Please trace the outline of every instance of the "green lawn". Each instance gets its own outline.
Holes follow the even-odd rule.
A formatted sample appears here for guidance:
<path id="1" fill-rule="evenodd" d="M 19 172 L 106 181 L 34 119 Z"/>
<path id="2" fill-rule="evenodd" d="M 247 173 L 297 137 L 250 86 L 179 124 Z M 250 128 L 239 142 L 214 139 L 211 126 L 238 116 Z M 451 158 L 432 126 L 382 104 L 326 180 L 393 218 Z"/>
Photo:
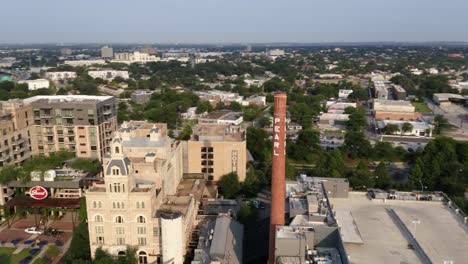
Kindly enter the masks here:
<path id="1" fill-rule="evenodd" d="M 13 254 L 13 252 L 17 249 L 15 248 L 10 248 L 0 247 L 0 263 L 20 264 L 19 263 L 20 261 L 26 257 L 29 256 L 29 252 L 30 248 L 26 248 L 17 254 Z"/>
<path id="2" fill-rule="evenodd" d="M 415 106 L 415 110 L 418 112 L 432 112 L 430 108 L 429 108 L 425 102 L 412 102 L 412 105 Z"/>

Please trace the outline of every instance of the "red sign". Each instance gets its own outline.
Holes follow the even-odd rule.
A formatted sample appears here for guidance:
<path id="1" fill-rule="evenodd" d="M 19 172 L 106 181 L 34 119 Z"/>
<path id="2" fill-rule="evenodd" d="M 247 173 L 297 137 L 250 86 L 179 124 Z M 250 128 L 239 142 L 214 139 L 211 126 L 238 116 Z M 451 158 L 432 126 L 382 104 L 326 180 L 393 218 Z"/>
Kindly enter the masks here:
<path id="1" fill-rule="evenodd" d="M 31 197 L 32 198 L 38 200 L 42 200 L 46 198 L 48 194 L 47 190 L 44 187 L 40 186 L 35 186 L 31 187 L 31 188 L 29 192 Z"/>

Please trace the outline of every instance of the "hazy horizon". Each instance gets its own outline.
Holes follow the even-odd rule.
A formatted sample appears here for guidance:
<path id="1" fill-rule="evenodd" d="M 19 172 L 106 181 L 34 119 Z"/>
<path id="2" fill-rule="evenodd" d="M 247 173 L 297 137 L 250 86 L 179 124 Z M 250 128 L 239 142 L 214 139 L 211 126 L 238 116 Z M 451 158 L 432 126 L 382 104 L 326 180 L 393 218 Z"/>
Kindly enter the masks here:
<path id="1" fill-rule="evenodd" d="M 56 0 L 36 1 L 19 0 L 3 3 L 2 9 L 7 10 L 0 17 L 0 22 L 4 25 L 0 44 L 80 43 L 113 43 L 208 44 L 277 43 L 308 43 L 313 44 L 330 43 L 403 42 L 468 42 L 468 30 L 465 19 L 468 1 L 462 0 L 450 0 L 432 3 L 422 0 L 394 0 L 389 3 L 383 0 L 357 0 L 349 1 L 331 0 L 324 2 L 305 0 L 235 0 L 231 1 L 207 0 L 192 1 L 176 0 L 142 0 L 138 1 L 118 0 L 82 0 L 78 2 L 65 2 Z"/>

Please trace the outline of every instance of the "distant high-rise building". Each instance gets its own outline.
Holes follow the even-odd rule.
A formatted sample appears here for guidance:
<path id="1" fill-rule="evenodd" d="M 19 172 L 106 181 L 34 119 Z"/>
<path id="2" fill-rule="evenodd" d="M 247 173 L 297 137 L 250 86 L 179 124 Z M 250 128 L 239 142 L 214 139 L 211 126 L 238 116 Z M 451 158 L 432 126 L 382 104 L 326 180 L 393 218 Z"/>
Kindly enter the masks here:
<path id="1" fill-rule="evenodd" d="M 143 45 L 145 46 L 141 48 L 138 50 L 142 53 L 145 53 L 151 55 L 156 55 L 157 53 L 157 48 L 155 48 L 150 45 Z"/>
<path id="2" fill-rule="evenodd" d="M 61 51 L 61 55 L 64 56 L 68 56 L 72 55 L 72 49 L 68 48 L 63 48 L 59 51 Z"/>
<path id="3" fill-rule="evenodd" d="M 108 58 L 112 59 L 113 57 L 113 48 L 108 46 L 105 46 L 101 48 L 101 57 L 104 58 Z"/>
<path id="4" fill-rule="evenodd" d="M 248 44 L 246 47 L 246 51 L 249 52 L 253 51 L 252 50 L 252 45 Z"/>

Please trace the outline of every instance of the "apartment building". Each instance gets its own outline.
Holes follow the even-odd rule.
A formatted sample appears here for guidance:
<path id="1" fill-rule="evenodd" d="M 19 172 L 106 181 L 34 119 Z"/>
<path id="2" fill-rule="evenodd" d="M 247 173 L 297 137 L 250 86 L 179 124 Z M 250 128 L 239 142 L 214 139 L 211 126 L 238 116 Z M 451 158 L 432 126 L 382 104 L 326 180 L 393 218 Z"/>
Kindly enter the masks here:
<path id="1" fill-rule="evenodd" d="M 0 167 L 12 164 L 18 164 L 31 157 L 37 151 L 36 138 L 31 136 L 31 126 L 34 122 L 33 117 L 32 106 L 24 104 L 23 100 L 17 99 L 12 99 L 12 100 L 0 102 Z"/>
<path id="2" fill-rule="evenodd" d="M 62 71 L 64 72 L 47 72 L 45 75 L 46 78 L 51 80 L 53 81 L 68 80 L 75 79 L 77 76 L 76 72 Z"/>
<path id="3" fill-rule="evenodd" d="M 110 152 L 110 145 L 112 138 L 112 134 L 116 129 L 117 125 L 116 114 L 115 98 L 111 96 L 64 95 L 56 95 L 54 96 L 35 96 L 24 100 L 24 103 L 31 106 L 33 113 L 33 120 L 31 134 L 32 137 L 37 139 L 38 150 L 38 154 L 43 155 L 48 155 L 53 152 L 60 151 L 74 151 L 77 157 L 101 159 L 105 153 Z"/>
<path id="4" fill-rule="evenodd" d="M 187 250 L 192 229 L 196 222 L 197 209 L 201 199 L 205 194 L 205 181 L 201 179 L 182 179 L 182 147 L 179 142 L 174 140 L 167 136 L 167 128 L 165 124 L 151 124 L 139 121 L 134 121 L 123 124 L 112 141 L 111 154 L 105 157 L 103 162 L 104 170 L 104 184 L 96 184 L 86 192 L 90 244 L 92 255 L 99 246 L 116 256 L 125 252 L 127 245 L 136 247 L 139 264 L 156 263 L 182 263 Z"/>
<path id="5" fill-rule="evenodd" d="M 49 80 L 45 79 L 37 79 L 35 80 L 31 80 L 19 81 L 20 84 L 24 83 L 28 85 L 28 90 L 32 90 L 45 89 L 49 88 L 50 85 Z"/>
<path id="6" fill-rule="evenodd" d="M 185 172 L 202 174 L 206 176 L 208 180 L 218 182 L 222 176 L 232 172 L 237 173 L 240 181 L 244 181 L 246 176 L 247 151 L 246 148 L 246 134 L 244 130 L 237 126 L 213 124 L 195 126 L 191 139 L 187 141 L 187 145 L 184 151 L 184 162 Z"/>
<path id="7" fill-rule="evenodd" d="M 89 71 L 88 74 L 90 76 L 94 79 L 99 78 L 101 79 L 110 81 L 117 77 L 120 77 L 124 79 L 128 79 L 129 78 L 129 74 L 128 71 L 108 70 L 99 70 L 95 71 Z"/>

